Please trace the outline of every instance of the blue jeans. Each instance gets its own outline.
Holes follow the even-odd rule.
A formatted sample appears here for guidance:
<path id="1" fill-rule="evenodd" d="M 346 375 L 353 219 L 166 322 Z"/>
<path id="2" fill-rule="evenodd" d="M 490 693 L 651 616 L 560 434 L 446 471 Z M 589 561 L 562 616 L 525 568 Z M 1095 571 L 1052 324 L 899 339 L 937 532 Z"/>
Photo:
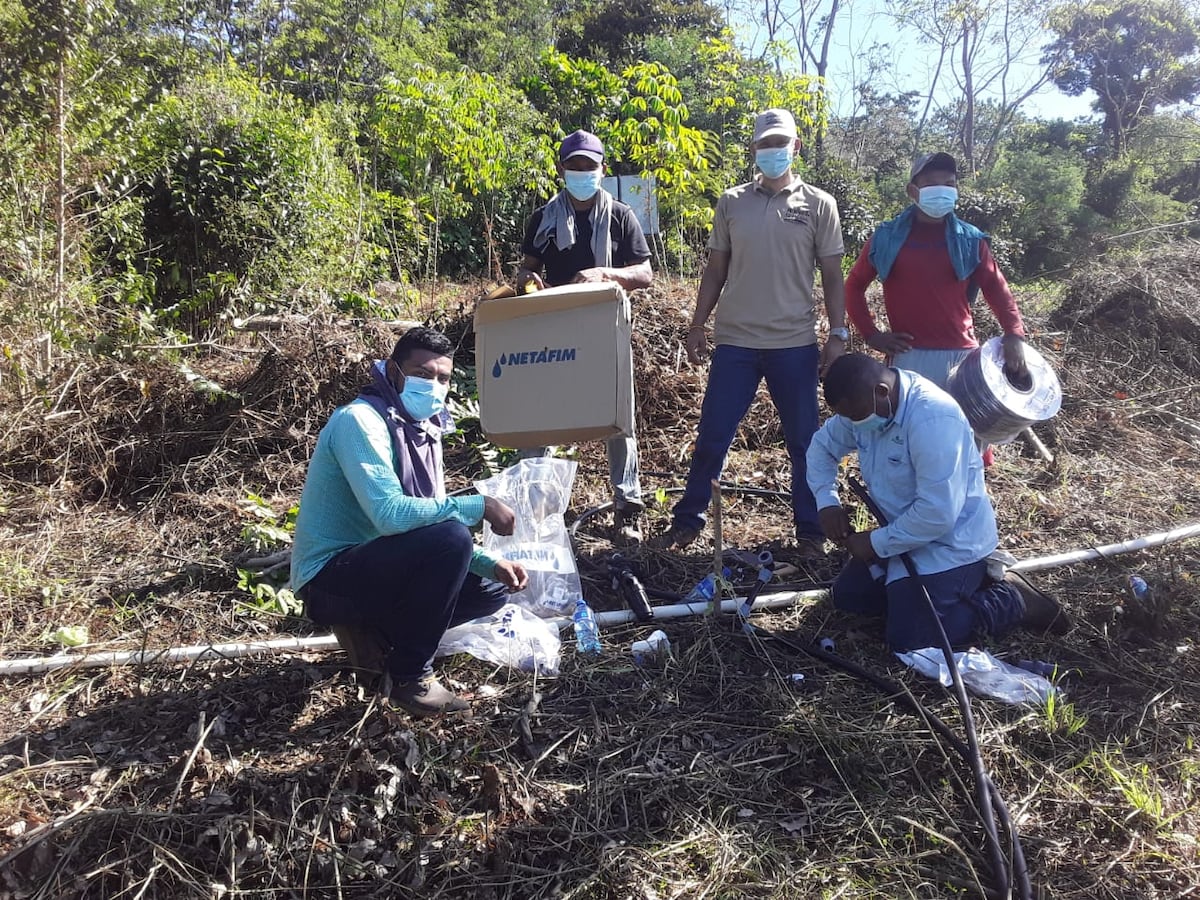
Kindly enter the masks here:
<path id="1" fill-rule="evenodd" d="M 1024 601 L 1017 590 L 1007 583 L 993 581 L 986 574 L 986 559 L 975 563 L 922 577 L 950 643 L 957 648 L 982 635 L 999 636 L 1019 623 L 1025 613 Z M 885 619 L 885 636 L 890 649 L 899 652 L 941 646 L 936 626 L 931 617 L 919 583 L 911 577 L 897 579 L 885 585 L 882 578 L 876 579 L 865 564 L 852 559 L 835 580 L 831 592 L 834 606 L 844 611 Z"/>
<path id="2" fill-rule="evenodd" d="M 644 507 L 640 482 L 638 454 L 636 436 L 617 436 L 606 440 L 606 447 L 615 508 L 633 511 L 641 511 Z M 533 447 L 518 451 L 518 459 L 539 458 L 550 454 L 549 447 Z"/>
<path id="3" fill-rule="evenodd" d="M 719 478 L 738 427 L 752 403 L 760 381 L 765 377 L 769 393 L 779 414 L 792 467 L 791 500 L 797 538 L 822 538 L 814 498 L 806 483 L 806 452 L 818 425 L 817 391 L 819 356 L 817 345 L 769 350 L 758 350 L 721 344 L 714 349 L 693 456 L 683 496 L 673 508 L 674 525 L 698 529 L 705 524 L 704 512 L 711 501 L 711 481 Z"/>
<path id="4" fill-rule="evenodd" d="M 386 663 L 395 683 L 408 682 L 432 671 L 433 654 L 447 628 L 494 612 L 506 603 L 507 588 L 467 571 L 475 546 L 469 529 L 458 522 L 448 521 L 398 534 L 385 536 L 348 549 L 334 557 L 300 591 L 308 617 L 322 626 L 351 625 L 378 633 L 391 648 Z"/>

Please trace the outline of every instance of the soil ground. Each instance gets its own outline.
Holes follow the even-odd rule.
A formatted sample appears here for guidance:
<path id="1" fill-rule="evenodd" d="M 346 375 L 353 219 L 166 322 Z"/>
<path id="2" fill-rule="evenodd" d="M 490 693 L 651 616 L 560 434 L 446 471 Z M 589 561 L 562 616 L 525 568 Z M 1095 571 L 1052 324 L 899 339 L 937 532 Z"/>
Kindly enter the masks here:
<path id="1" fill-rule="evenodd" d="M 990 882 L 967 769 L 899 699 L 776 643 L 744 637 L 726 621 L 699 618 L 665 622 L 675 655 L 661 667 L 636 668 L 625 648 L 650 629 L 627 625 L 604 632 L 608 652 L 596 660 L 565 646 L 560 677 L 544 680 L 458 656 L 443 665 L 443 677 L 474 702 L 469 720 L 418 722 L 384 709 L 348 675 L 337 652 L 136 668 L 76 669 L 0 680 L 0 898 L 96 897 L 861 898 L 984 896 Z M 123 359 L 72 356 L 35 373 L 32 346 L 11 335 L 0 387 L 6 429 L 0 452 L 0 637 L 4 660 L 49 654 L 59 626 L 87 626 L 89 651 L 167 647 L 318 633 L 307 621 L 254 608 L 236 583 L 253 494 L 280 516 L 298 500 L 308 456 L 328 412 L 354 395 L 368 360 L 390 348 L 395 328 L 313 314 L 275 331 L 231 336 L 188 356 L 188 370 L 223 389 L 199 391 L 172 356 L 150 346 Z M 1019 634 L 991 646 L 998 655 L 1054 661 L 1066 673 L 1063 698 L 1045 709 L 974 701 L 983 759 L 1013 814 L 1039 897 L 1162 898 L 1200 894 L 1200 551 L 1194 541 L 1046 571 L 1035 579 L 1067 607 L 1076 625 L 1060 640 Z M 1017 289 L 1033 342 L 1061 374 L 1066 399 L 1060 416 L 1036 429 L 1056 457 L 1050 465 L 1019 442 L 999 448 L 988 477 L 1005 548 L 1021 559 L 1119 541 L 1195 521 L 1198 509 L 1200 253 L 1192 243 L 1153 260 L 1107 265 L 1055 293 Z M 691 306 L 694 286 L 665 280 L 634 298 L 643 483 L 650 495 L 683 483 L 706 373 L 685 363 L 679 343 Z M 961 725 L 953 697 L 886 654 L 877 624 L 840 614 L 816 598 L 785 612 L 758 614 L 761 626 L 804 643 L 830 636 L 844 657 L 896 681 L 955 729 Z M 785 501 L 731 492 L 724 509 L 726 542 L 796 564 L 795 583 L 822 584 L 838 572 L 840 555 L 811 560 L 797 554 Z M 776 418 L 764 391 L 742 426 L 724 477 L 734 484 L 787 491 L 791 475 Z M 581 523 L 576 549 L 588 599 L 599 609 L 620 608 L 605 568 L 613 548 L 605 515 Z M 684 591 L 712 567 L 709 535 L 682 554 L 640 550 L 635 557 L 648 584 Z M 469 314 L 479 286 L 440 286 L 416 315 L 439 323 L 463 343 L 459 363 L 470 363 Z M 608 499 L 603 445 L 576 447 L 579 470 L 569 519 Z M 479 450 L 468 441 L 448 453 L 453 489 L 481 473 Z M 1133 572 L 1151 582 L 1156 604 L 1134 605 L 1123 587 Z M 667 527 L 670 495 L 651 502 L 646 532 Z"/>

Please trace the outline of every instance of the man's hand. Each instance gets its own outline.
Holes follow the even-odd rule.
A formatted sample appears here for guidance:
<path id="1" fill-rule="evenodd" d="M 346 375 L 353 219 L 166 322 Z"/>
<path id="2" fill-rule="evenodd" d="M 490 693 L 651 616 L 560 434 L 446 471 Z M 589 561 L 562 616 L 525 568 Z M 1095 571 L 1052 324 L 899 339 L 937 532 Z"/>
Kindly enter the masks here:
<path id="1" fill-rule="evenodd" d="M 525 287 L 527 283 L 532 282 L 536 285 L 537 289 L 544 289 L 546 286 L 541 276 L 536 272 L 524 267 L 518 267 L 514 279 L 516 291 L 519 295 L 525 292 Z"/>
<path id="2" fill-rule="evenodd" d="M 911 334 L 900 332 L 879 332 L 867 340 L 868 346 L 890 357 L 907 352 L 911 349 L 913 338 Z"/>
<path id="3" fill-rule="evenodd" d="M 849 534 L 846 540 L 846 546 L 853 558 L 866 565 L 876 562 L 878 558 L 870 541 L 870 531 L 856 532 Z"/>
<path id="4" fill-rule="evenodd" d="M 506 586 L 511 594 L 525 589 L 530 581 L 526 570 L 520 563 L 501 560 L 495 564 L 493 571 L 494 580 Z"/>
<path id="5" fill-rule="evenodd" d="M 1001 344 L 1004 356 L 1004 372 L 1014 386 L 1022 390 L 1028 390 L 1032 385 L 1032 379 L 1028 370 L 1024 350 L 1024 340 L 1021 336 L 1014 334 L 1005 334 L 1001 340 Z"/>
<path id="6" fill-rule="evenodd" d="M 849 520 L 845 508 L 839 505 L 827 507 L 820 510 L 818 514 L 818 520 L 823 533 L 830 540 L 840 544 L 844 543 L 851 532 Z"/>
<path id="7" fill-rule="evenodd" d="M 496 534 L 506 536 L 512 535 L 515 527 L 515 514 L 513 510 L 501 501 L 491 496 L 485 496 L 483 519 L 489 523 Z"/>
<path id="8" fill-rule="evenodd" d="M 609 274 L 609 270 L 603 267 L 594 267 L 581 270 L 573 279 L 571 283 L 598 283 L 613 280 Z"/>
<path id="9" fill-rule="evenodd" d="M 696 366 L 702 364 L 708 355 L 708 336 L 706 330 L 700 325 L 689 328 L 685 340 L 685 348 L 689 362 Z"/>
<path id="10" fill-rule="evenodd" d="M 819 377 L 823 377 L 830 365 L 846 352 L 846 344 L 840 338 L 831 336 L 826 342 L 821 352 L 819 367 Z"/>

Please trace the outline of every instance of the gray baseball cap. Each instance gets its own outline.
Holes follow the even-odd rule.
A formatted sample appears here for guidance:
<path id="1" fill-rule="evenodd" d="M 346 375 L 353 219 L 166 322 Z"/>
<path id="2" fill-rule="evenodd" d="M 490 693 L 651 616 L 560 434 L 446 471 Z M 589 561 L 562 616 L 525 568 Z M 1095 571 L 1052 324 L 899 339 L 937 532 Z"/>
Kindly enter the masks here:
<path id="1" fill-rule="evenodd" d="M 765 138 L 778 135 L 782 135 L 794 141 L 797 136 L 797 128 L 792 114 L 784 109 L 773 108 L 763 111 L 756 116 L 752 141 L 757 142 Z"/>
<path id="2" fill-rule="evenodd" d="M 957 174 L 957 164 L 955 158 L 944 152 L 932 152 L 919 155 L 912 165 L 910 172 L 910 181 L 914 181 L 919 174 L 929 168 L 941 171 L 949 171 Z"/>

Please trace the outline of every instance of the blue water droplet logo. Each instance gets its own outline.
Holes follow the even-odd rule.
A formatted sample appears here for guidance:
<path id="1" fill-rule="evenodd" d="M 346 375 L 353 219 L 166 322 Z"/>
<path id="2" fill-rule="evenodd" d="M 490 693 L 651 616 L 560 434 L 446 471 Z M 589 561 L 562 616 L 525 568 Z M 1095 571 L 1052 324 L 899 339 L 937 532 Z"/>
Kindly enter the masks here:
<path id="1" fill-rule="evenodd" d="M 492 376 L 496 378 L 500 377 L 502 373 L 502 370 L 499 358 L 498 357 L 493 366 L 492 371 Z"/>

